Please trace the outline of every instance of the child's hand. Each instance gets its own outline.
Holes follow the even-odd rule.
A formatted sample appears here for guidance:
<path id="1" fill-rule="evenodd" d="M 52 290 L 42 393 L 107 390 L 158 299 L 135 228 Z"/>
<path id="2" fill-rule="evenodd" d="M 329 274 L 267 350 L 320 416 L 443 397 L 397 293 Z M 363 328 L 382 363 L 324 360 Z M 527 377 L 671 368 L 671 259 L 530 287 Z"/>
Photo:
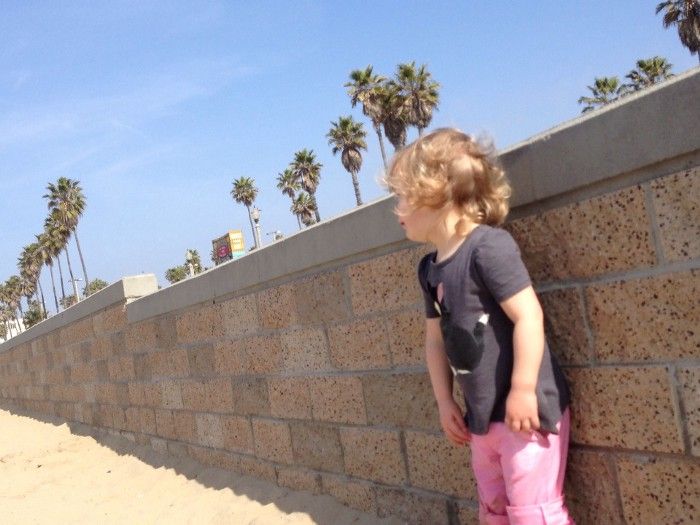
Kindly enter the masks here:
<path id="1" fill-rule="evenodd" d="M 464 421 L 462 410 L 456 402 L 452 399 L 448 399 L 438 403 L 440 423 L 447 438 L 456 445 L 462 446 L 469 442 L 471 438 L 469 431 Z"/>
<path id="2" fill-rule="evenodd" d="M 538 409 L 537 398 L 534 390 L 528 389 L 511 389 L 506 402 L 506 411 L 505 422 L 510 429 L 514 432 L 531 432 L 540 428 L 540 424 L 538 414 Z"/>

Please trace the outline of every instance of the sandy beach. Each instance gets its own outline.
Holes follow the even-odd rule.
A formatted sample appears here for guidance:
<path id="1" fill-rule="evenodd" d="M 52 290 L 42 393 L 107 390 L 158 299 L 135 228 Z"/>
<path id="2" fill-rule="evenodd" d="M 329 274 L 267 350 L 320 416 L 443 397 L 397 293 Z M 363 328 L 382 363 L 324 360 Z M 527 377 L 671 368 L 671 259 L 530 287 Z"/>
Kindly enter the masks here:
<path id="1" fill-rule="evenodd" d="M 100 438 L 100 442 L 89 436 L 72 434 L 68 425 L 41 421 L 0 409 L 0 524 L 96 523 L 105 524 L 269 524 L 399 524 L 398 520 L 381 519 L 349 508 L 331 497 L 284 489 L 273 484 L 220 469 L 208 468 L 190 460 L 163 455 L 120 438 Z"/>

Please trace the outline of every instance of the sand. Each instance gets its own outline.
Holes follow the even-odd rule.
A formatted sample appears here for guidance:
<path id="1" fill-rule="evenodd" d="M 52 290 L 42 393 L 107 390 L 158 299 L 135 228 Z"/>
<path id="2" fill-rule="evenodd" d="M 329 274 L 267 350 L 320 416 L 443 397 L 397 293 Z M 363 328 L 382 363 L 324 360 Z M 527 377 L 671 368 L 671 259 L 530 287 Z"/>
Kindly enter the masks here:
<path id="1" fill-rule="evenodd" d="M 351 509 L 331 497 L 281 488 L 268 482 L 201 465 L 189 459 L 160 454 L 120 437 L 93 437 L 73 433 L 67 424 L 47 419 L 43 421 L 0 409 L 0 521 L 3 525 L 64 523 L 77 524 L 161 524 L 323 524 L 332 525 L 355 524 L 399 524 L 399 520 L 383 519 Z"/>

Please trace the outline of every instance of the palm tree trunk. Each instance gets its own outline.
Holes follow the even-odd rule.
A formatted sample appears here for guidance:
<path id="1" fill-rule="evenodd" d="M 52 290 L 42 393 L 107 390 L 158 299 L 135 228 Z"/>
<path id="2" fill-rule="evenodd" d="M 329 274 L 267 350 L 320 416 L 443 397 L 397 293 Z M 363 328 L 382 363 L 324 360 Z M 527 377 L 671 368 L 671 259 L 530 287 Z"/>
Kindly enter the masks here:
<path id="1" fill-rule="evenodd" d="M 62 300 L 65 301 L 66 296 L 65 294 L 64 281 L 62 273 L 62 268 L 60 260 L 60 252 L 56 257 L 57 263 L 58 261 L 59 274 L 62 297 Z"/>
<path id="2" fill-rule="evenodd" d="M 253 242 L 255 245 L 256 250 L 258 248 L 257 243 L 254 224 L 252 217 L 250 206 L 246 204 L 246 206 L 248 213 L 251 229 Z"/>
<path id="3" fill-rule="evenodd" d="M 73 231 L 76 244 L 78 250 L 84 276 L 85 281 L 84 282 L 86 288 L 89 284 L 89 282 L 83 257 L 82 253 L 77 234 L 77 224 L 75 228 Z"/>
<path id="4" fill-rule="evenodd" d="M 69 273 L 71 279 L 71 283 L 76 303 L 79 299 L 80 301 L 79 292 L 77 287 L 77 283 L 74 277 L 68 251 L 67 244 L 64 250 L 65 252 L 68 265 Z"/>
<path id="5" fill-rule="evenodd" d="M 58 313 L 59 309 L 59 305 L 56 292 L 55 281 L 52 266 L 52 264 L 47 265 L 49 266 L 52 284 L 54 298 L 55 300 L 56 313 Z"/>
<path id="6" fill-rule="evenodd" d="M 315 217 L 317 222 L 321 222 L 320 214 L 319 214 L 317 201 L 315 197 L 315 192 L 311 194 L 312 198 L 313 198 L 314 204 L 315 210 L 314 208 Z"/>
<path id="7" fill-rule="evenodd" d="M 351 176 L 357 203 L 358 206 L 361 206 L 363 204 L 361 199 L 359 183 L 357 176 L 357 173 L 353 171 L 350 171 Z"/>
<path id="8" fill-rule="evenodd" d="M 42 312 L 42 316 L 45 320 L 46 318 L 46 308 L 44 296 L 42 287 L 39 279 L 40 277 L 40 272 L 37 278 L 37 282 L 38 290 L 40 295 L 42 308 L 43 308 Z"/>
<path id="9" fill-rule="evenodd" d="M 374 124 L 374 127 L 378 137 L 382 157 L 385 170 L 388 170 L 388 165 L 384 146 L 383 141 L 381 129 L 379 124 Z"/>
<path id="10" fill-rule="evenodd" d="M 418 128 L 419 137 L 422 137 L 424 129 L 425 128 L 419 127 Z"/>

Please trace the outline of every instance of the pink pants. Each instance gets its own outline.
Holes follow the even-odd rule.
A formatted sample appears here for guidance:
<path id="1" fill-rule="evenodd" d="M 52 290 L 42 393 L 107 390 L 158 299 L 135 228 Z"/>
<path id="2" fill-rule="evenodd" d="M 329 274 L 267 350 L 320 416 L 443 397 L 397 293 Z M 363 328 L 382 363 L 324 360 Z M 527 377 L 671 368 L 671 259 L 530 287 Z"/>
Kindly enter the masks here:
<path id="1" fill-rule="evenodd" d="M 504 423 L 491 423 L 487 435 L 472 435 L 471 442 L 472 465 L 475 475 L 479 497 L 480 523 L 490 525 L 569 525 L 574 523 L 564 506 L 563 489 L 570 425 L 570 417 L 568 408 L 557 426 L 559 435 L 548 433 L 545 437 L 538 432 L 528 434 L 512 432 Z"/>

